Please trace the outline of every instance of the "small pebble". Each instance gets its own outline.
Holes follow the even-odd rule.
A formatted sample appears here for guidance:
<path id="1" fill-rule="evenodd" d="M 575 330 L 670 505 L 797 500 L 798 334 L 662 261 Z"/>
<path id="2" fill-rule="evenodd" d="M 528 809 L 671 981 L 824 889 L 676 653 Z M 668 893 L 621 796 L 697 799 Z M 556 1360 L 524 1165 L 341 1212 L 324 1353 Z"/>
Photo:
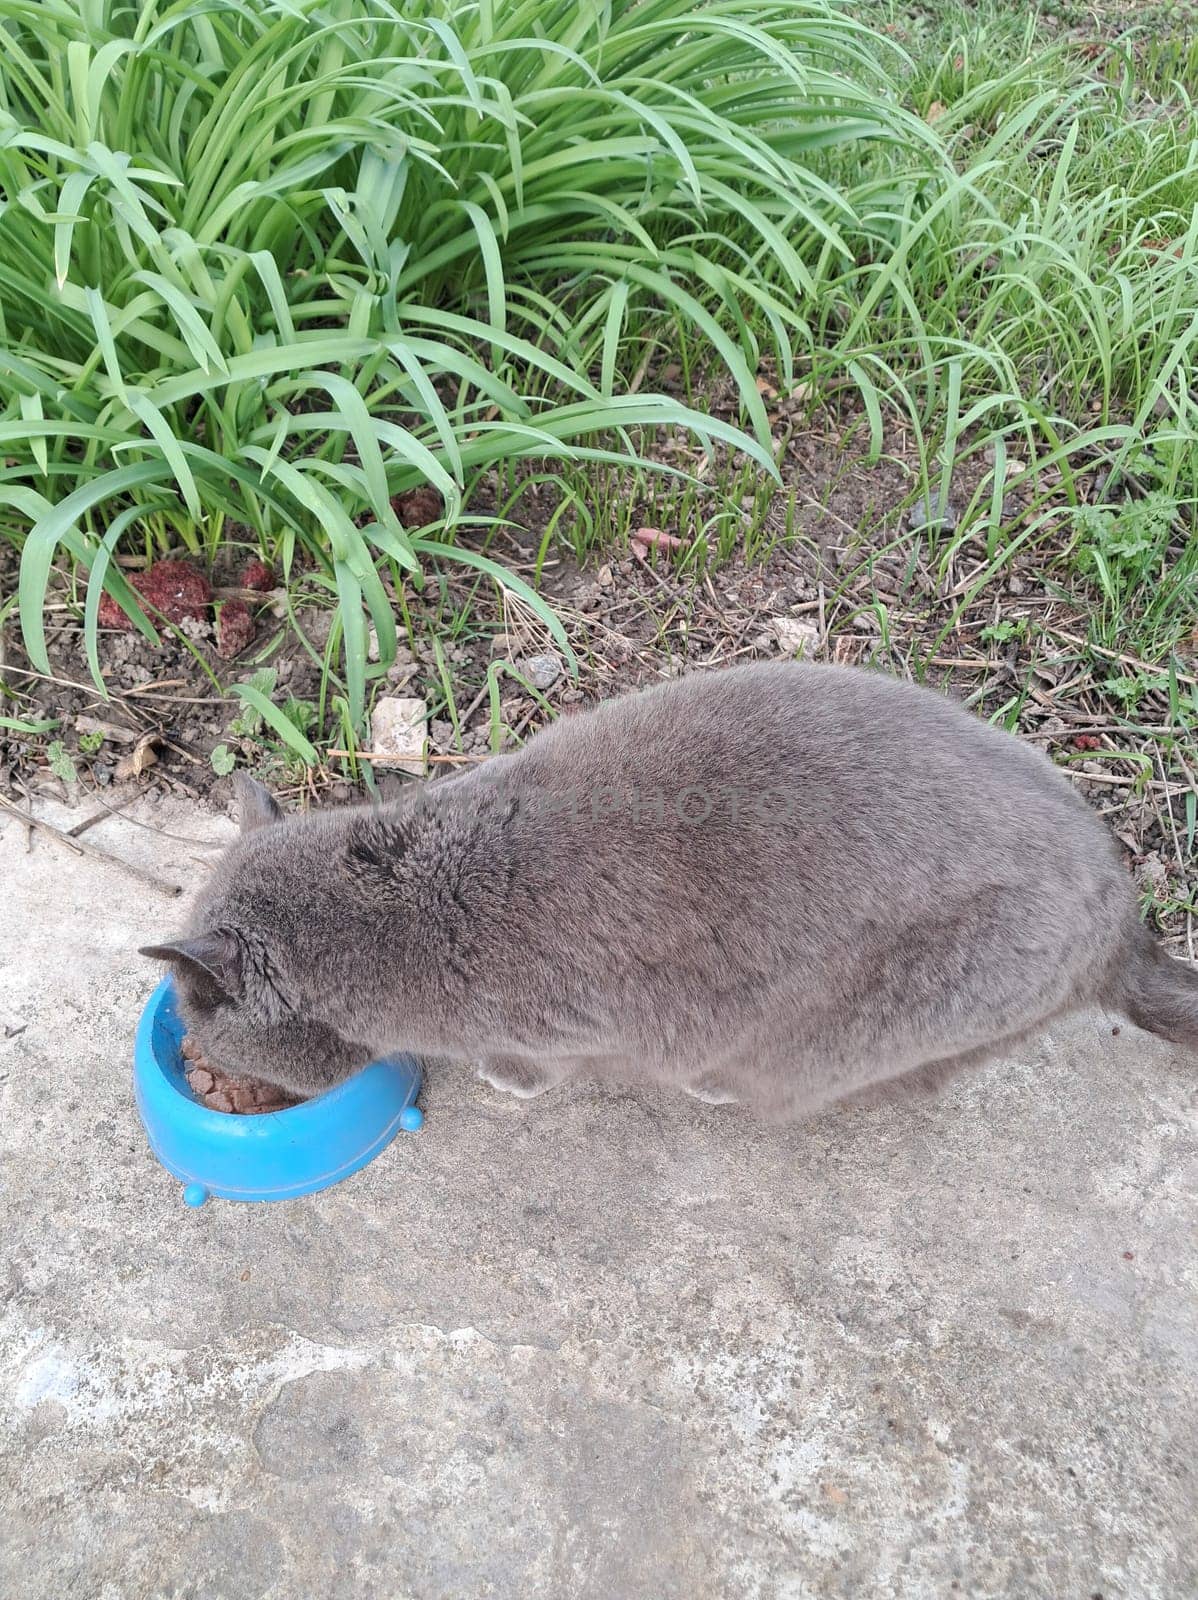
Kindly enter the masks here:
<path id="1" fill-rule="evenodd" d="M 950 533 L 957 529 L 957 515 L 951 506 L 946 506 L 942 509 L 937 509 L 926 502 L 912 506 L 907 513 L 907 526 L 910 531 L 934 531 Z"/>
<path id="2" fill-rule="evenodd" d="M 535 689 L 542 692 L 551 687 L 561 675 L 562 665 L 560 658 L 551 652 L 520 658 L 515 664 L 517 669 Z"/>

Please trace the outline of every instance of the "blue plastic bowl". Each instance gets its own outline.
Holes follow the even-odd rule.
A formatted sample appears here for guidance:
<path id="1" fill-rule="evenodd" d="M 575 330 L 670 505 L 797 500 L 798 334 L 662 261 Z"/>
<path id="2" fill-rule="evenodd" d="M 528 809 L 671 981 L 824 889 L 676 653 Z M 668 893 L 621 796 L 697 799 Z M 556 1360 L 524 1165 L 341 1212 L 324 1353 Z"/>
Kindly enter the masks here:
<path id="1" fill-rule="evenodd" d="M 415 1102 L 422 1082 L 419 1063 L 407 1056 L 373 1062 L 324 1095 L 279 1112 L 240 1116 L 208 1109 L 195 1098 L 185 1078 L 181 1053 L 183 1026 L 177 1012 L 172 981 L 168 977 L 154 990 L 140 1019 L 135 1044 L 134 1079 L 137 1105 L 153 1153 L 166 1170 L 184 1183 L 183 1200 L 190 1206 L 201 1206 L 210 1196 L 239 1201 L 279 1201 L 325 1189 L 366 1165 L 390 1143 L 400 1129 L 416 1131 L 424 1119 Z"/>

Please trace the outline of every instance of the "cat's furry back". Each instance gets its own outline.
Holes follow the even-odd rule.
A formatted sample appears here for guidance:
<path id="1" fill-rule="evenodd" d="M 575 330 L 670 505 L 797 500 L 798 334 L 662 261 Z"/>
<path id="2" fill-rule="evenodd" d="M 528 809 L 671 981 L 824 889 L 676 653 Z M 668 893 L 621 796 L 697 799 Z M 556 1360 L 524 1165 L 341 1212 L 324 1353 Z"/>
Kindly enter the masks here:
<path id="1" fill-rule="evenodd" d="M 1103 825 L 1043 756 L 935 694 L 875 673 L 786 663 L 688 677 L 557 722 L 522 750 L 380 808 L 356 807 L 282 820 L 263 791 L 249 792 L 244 831 L 198 899 L 190 935 L 147 951 L 174 962 L 186 1018 L 210 1061 L 311 1094 L 373 1057 L 399 1050 L 472 1064 L 494 1083 L 526 1093 L 571 1075 L 674 1084 L 706 1098 L 744 1100 L 773 1115 L 792 1115 L 918 1069 L 952 1068 L 1074 1006 L 1097 1001 L 1128 1011 L 1140 1024 L 1198 1047 L 1198 976 L 1159 953 L 1138 922 L 1130 883 Z"/>

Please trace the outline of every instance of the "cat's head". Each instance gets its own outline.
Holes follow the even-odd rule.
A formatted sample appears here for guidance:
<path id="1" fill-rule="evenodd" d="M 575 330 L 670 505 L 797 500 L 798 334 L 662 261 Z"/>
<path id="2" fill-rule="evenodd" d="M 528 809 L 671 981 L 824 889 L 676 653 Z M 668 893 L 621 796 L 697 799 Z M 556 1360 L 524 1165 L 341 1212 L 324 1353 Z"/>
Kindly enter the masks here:
<path id="1" fill-rule="evenodd" d="M 237 783 L 242 837 L 225 867 L 199 898 L 189 933 L 141 949 L 142 954 L 169 964 L 175 981 L 179 1011 L 189 1037 L 195 1041 L 207 1062 L 235 1078 L 258 1078 L 305 1096 L 322 1092 L 368 1063 L 372 1053 L 367 1046 L 348 1041 L 322 1021 L 306 1014 L 303 998 L 281 950 L 276 915 L 270 911 L 269 895 L 254 892 L 254 878 L 269 881 L 272 866 L 269 854 L 255 847 L 254 835 L 281 822 L 283 816 L 269 792 L 246 776 Z"/>

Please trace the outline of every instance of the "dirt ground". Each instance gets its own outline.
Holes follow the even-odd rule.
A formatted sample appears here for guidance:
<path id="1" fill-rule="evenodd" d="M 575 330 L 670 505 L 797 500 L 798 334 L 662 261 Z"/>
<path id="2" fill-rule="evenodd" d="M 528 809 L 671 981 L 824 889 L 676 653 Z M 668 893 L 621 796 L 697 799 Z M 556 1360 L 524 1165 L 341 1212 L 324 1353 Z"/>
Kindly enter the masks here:
<path id="1" fill-rule="evenodd" d="M 1030 547 L 995 570 L 981 533 L 952 547 L 952 524 L 986 486 L 984 454 L 968 455 L 954 473 L 942 537 L 917 536 L 922 499 L 913 441 L 894 430 L 879 461 L 869 461 L 863 420 L 780 395 L 767 375 L 761 380 L 782 458 L 783 485 L 745 498 L 743 530 L 726 560 L 697 561 L 694 526 L 660 527 L 680 547 L 598 544 L 582 563 L 561 539 L 538 564 L 541 533 L 556 505 L 549 489 L 532 486 L 511 514 L 529 529 L 491 540 L 488 552 L 539 586 L 563 622 L 579 665 L 572 677 L 538 619 L 477 575 L 447 562 L 422 589 L 402 596 L 413 630 L 374 692 L 418 695 L 428 702 L 432 772 L 474 762 L 533 733 L 546 720 L 675 674 L 794 653 L 921 678 L 1046 749 L 1109 822 L 1124 846 L 1148 911 L 1178 953 L 1194 954 L 1192 906 L 1198 903 L 1198 860 L 1185 847 L 1185 802 L 1198 767 L 1172 737 L 1166 693 L 1150 691 L 1132 726 L 1103 692 L 1101 669 L 1152 665 L 1087 647 L 1088 616 L 1097 599 L 1069 564 Z M 101 659 L 110 699 L 101 698 L 87 671 L 76 599 L 64 571 L 49 633 L 52 679 L 34 676 L 9 623 L 5 658 L 9 684 L 23 692 L 18 715 L 61 719 L 53 736 L 0 731 L 0 791 L 22 808 L 41 795 L 74 799 L 101 816 L 140 797 L 152 805 L 173 794 L 224 807 L 230 785 L 211 753 L 221 746 L 293 804 L 340 803 L 362 789 L 350 760 L 332 755 L 318 772 L 304 772 L 249 719 L 228 686 L 270 667 L 275 701 L 317 705 L 332 613 L 311 584 L 249 596 L 231 563 L 211 574 L 217 597 L 245 596 L 254 604 L 255 638 L 234 661 L 220 659 L 210 621 L 187 621 L 154 647 L 135 632 L 101 631 Z M 535 654 L 562 668 L 538 696 L 508 672 L 498 676 L 498 716 L 488 689 L 488 666 L 499 660 L 524 673 Z M 1004 498 L 1004 538 L 1015 542 L 1033 490 L 1029 484 Z M 681 466 L 701 474 L 706 466 L 697 443 L 679 438 L 661 444 Z M 16 587 L 15 554 L 0 546 L 0 593 Z M 1184 685 L 1198 680 L 1198 631 L 1182 664 Z M 652 528 L 663 509 L 648 498 L 635 511 Z M 379 770 L 378 789 L 385 795 L 407 780 Z M 1051 511 L 1053 486 L 1040 480 L 1034 491 Z M 1096 472 L 1082 487 L 1097 496 L 1104 488 Z M 51 736 L 64 746 L 56 763 L 46 754 Z M 729 402 L 717 395 L 710 409 L 729 414 Z"/>
<path id="2" fill-rule="evenodd" d="M 1099 1012 L 1072 1018 L 933 1098 L 831 1111 L 791 1129 L 667 1094 L 582 1084 L 520 1102 L 443 1063 L 430 1065 L 421 1099 L 428 1120 L 347 1181 L 301 1200 L 190 1209 L 150 1152 L 133 1104 L 133 1030 L 158 973 L 136 948 L 177 928 L 187 908 L 128 872 L 195 887 L 232 828 L 226 819 L 171 797 L 95 825 L 107 859 L 83 859 L 0 818 L 0 1200 L 6 1204 L 0 1271 L 0 1592 L 22 1600 L 295 1600 L 809 1600 L 1181 1600 L 1198 1592 L 1194 1521 L 1198 1451 L 1198 1238 L 1193 1227 L 1198 1150 L 1192 1057 Z M 44 801 L 47 816 L 67 827 L 79 812 Z"/>

